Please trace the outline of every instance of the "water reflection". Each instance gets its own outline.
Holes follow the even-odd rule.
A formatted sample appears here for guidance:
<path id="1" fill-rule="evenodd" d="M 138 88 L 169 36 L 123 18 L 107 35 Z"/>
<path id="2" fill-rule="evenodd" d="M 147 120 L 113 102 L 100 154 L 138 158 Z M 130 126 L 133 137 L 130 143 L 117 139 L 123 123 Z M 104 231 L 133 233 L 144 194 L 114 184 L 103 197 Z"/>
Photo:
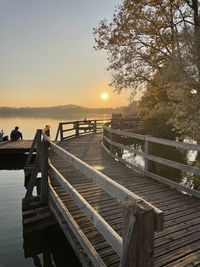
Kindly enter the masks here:
<path id="1" fill-rule="evenodd" d="M 176 162 L 200 168 L 200 154 L 194 151 L 187 151 L 182 149 L 178 149 L 174 147 L 149 142 L 149 154 L 153 155 Z M 158 175 L 174 181 L 178 183 L 184 184 L 184 185 L 197 190 L 200 190 L 200 177 L 178 169 L 166 166 L 157 162 L 149 161 L 148 166 L 150 171 Z M 112 152 L 139 168 L 144 169 L 144 161 L 143 157 L 137 155 L 133 152 L 129 152 L 128 150 L 115 147 L 115 146 L 110 147 L 107 143 L 108 149 L 112 149 Z M 129 147 L 137 150 L 144 153 L 144 141 L 133 138 L 128 137 L 120 136 L 113 134 L 112 137 L 114 141 L 120 143 Z"/>
<path id="2" fill-rule="evenodd" d="M 24 256 L 27 260 L 27 258 L 31 258 L 33 262 L 35 267 L 65 267 L 67 266 L 72 267 L 76 266 L 77 267 L 81 266 L 72 249 L 66 239 L 61 229 L 57 226 L 51 226 L 39 231 L 35 231 L 30 233 L 24 234 L 24 241 L 23 245 L 24 251 Z"/>

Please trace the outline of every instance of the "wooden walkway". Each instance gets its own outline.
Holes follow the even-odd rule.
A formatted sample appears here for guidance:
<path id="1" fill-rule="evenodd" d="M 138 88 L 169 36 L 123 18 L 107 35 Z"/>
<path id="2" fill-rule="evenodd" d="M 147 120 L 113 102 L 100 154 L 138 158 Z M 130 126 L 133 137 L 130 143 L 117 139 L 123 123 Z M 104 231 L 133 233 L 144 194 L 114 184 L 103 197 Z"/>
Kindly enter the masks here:
<path id="1" fill-rule="evenodd" d="M 0 144 L 0 154 L 23 154 L 30 151 L 30 150 L 33 140 L 24 140 L 12 141 L 8 140 L 10 141 L 1 141 Z"/>
<path id="2" fill-rule="evenodd" d="M 101 145 L 102 139 L 101 134 L 90 134 L 60 142 L 58 145 L 70 152 L 91 166 L 109 177 L 160 209 L 164 212 L 164 230 L 156 234 L 155 239 L 155 243 L 154 266 L 174 266 L 178 267 L 189 266 L 200 266 L 200 200 L 172 189 L 166 185 L 157 182 L 149 178 L 143 176 L 110 157 L 103 149 Z M 122 205 L 105 192 L 97 185 L 78 171 L 71 165 L 53 153 L 51 155 L 51 162 L 56 168 L 76 189 L 92 206 L 112 227 L 121 237 L 122 234 Z M 71 198 L 54 179 L 51 179 L 51 183 L 59 196 L 75 220 L 103 260 L 107 266 L 119 266 L 119 257 L 78 207 L 74 203 Z M 78 247 L 74 244 L 75 240 L 68 232 L 68 238 L 74 248 L 78 253 Z M 62 226 L 63 222 L 60 218 L 59 222 Z"/>

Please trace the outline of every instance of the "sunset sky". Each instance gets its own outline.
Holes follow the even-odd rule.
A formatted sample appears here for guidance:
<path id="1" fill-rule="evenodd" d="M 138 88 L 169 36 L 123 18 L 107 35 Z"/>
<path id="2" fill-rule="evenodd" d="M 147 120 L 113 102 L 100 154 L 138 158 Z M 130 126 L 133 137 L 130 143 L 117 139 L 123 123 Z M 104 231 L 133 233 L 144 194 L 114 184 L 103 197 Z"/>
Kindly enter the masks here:
<path id="1" fill-rule="evenodd" d="M 108 86 L 111 79 L 110 74 L 105 71 L 107 65 L 106 54 L 102 52 L 98 52 L 93 49 L 94 42 L 93 27 L 97 26 L 100 20 L 104 18 L 111 18 L 115 7 L 121 0 L 31 0 L 0 0 L 0 92 L 0 106 L 48 106 L 57 105 L 74 104 L 91 107 L 102 107 L 119 106 L 128 104 L 128 92 L 118 95 L 112 91 L 114 89 Z M 104 100 L 99 96 L 104 92 L 109 93 L 109 98 Z"/>

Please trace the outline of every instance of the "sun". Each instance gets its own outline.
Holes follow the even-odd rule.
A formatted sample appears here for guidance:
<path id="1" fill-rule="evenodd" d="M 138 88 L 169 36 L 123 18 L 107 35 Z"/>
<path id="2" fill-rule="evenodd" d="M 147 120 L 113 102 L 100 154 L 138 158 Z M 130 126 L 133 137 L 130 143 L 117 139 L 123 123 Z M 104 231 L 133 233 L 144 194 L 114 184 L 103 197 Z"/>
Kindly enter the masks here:
<path id="1" fill-rule="evenodd" d="M 101 99 L 103 100 L 107 100 L 109 98 L 109 94 L 107 92 L 103 92 L 101 95 Z"/>

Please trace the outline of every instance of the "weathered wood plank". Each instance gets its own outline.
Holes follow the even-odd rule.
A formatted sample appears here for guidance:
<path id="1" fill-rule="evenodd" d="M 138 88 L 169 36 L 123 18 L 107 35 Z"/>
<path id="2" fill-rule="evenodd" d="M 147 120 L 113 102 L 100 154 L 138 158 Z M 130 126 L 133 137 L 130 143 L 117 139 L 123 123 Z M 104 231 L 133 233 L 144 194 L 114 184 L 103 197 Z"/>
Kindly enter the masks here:
<path id="1" fill-rule="evenodd" d="M 144 202 L 140 201 L 133 202 L 128 202 L 124 204 L 123 219 L 123 253 L 122 258 L 120 263 L 120 267 L 130 267 L 134 266 L 141 267 L 145 266 L 148 267 L 153 267 L 154 263 L 154 226 L 153 209 L 148 206 Z"/>
<path id="2" fill-rule="evenodd" d="M 86 200 L 72 187 L 52 165 L 50 165 L 50 169 L 54 178 L 55 176 L 57 180 L 63 187 L 74 200 L 76 203 L 84 212 L 89 219 L 96 227 L 99 231 L 104 237 L 111 245 L 116 252 L 120 255 L 121 255 L 122 249 L 122 240 L 120 236 L 116 233 L 114 231 L 110 226 L 110 225 L 106 223 L 100 215 L 93 209 L 92 208 Z"/>
<path id="3" fill-rule="evenodd" d="M 70 226 L 76 237 L 79 241 L 87 253 L 94 265 L 94 266 L 105 267 L 106 267 L 105 263 L 101 259 L 96 251 L 87 238 L 81 230 L 80 228 L 67 209 L 63 204 L 59 197 L 50 185 L 50 195 L 52 199 L 53 199 L 55 204 L 66 220 L 67 222 Z M 55 214 L 56 212 L 53 206 L 50 203 L 50 207 L 53 213 Z"/>

